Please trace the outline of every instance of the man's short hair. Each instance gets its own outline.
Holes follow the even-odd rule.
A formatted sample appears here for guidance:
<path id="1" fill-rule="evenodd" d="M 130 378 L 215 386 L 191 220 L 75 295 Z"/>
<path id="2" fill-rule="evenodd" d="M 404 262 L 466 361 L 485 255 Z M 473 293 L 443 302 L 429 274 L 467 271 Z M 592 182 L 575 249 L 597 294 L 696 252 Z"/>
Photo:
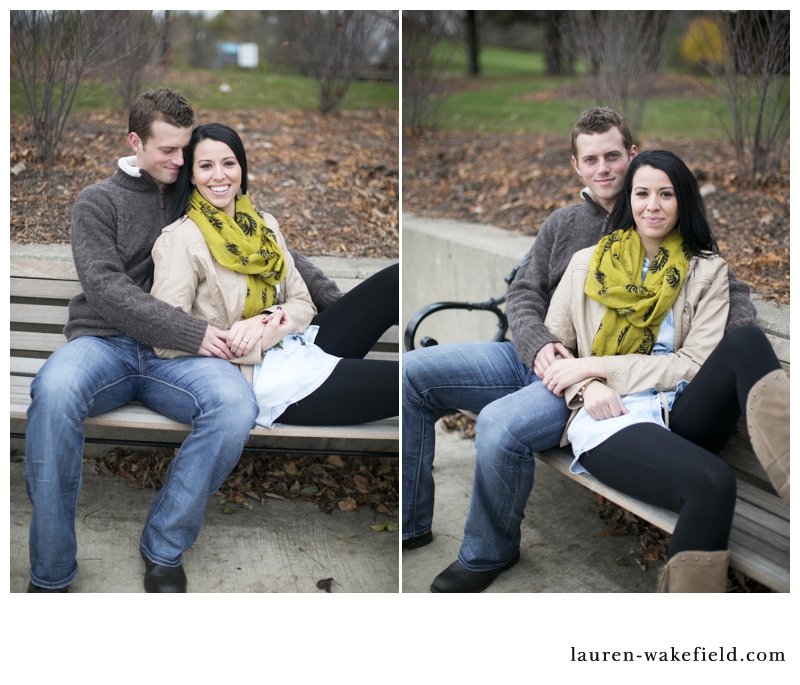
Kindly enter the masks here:
<path id="1" fill-rule="evenodd" d="M 577 160 L 578 154 L 576 141 L 579 134 L 603 134 L 615 126 L 621 132 L 625 149 L 629 151 L 633 143 L 632 135 L 624 118 L 612 109 L 599 106 L 583 111 L 573 129 L 571 142 L 572 154 Z"/>
<path id="2" fill-rule="evenodd" d="M 131 107 L 129 114 L 129 133 L 135 132 L 144 144 L 150 136 L 153 122 L 157 120 L 162 120 L 171 125 L 182 128 L 194 126 L 194 112 L 186 99 L 178 92 L 169 88 L 161 87 L 139 95 Z"/>

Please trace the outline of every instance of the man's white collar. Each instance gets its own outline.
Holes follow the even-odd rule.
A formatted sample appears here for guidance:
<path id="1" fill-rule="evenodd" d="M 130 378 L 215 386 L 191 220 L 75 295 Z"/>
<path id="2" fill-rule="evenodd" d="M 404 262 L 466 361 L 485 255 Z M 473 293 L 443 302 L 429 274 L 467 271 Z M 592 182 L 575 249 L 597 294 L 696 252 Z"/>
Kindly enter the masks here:
<path id="1" fill-rule="evenodd" d="M 119 168 L 129 176 L 137 178 L 141 177 L 141 172 L 139 168 L 136 164 L 136 156 L 121 157 L 118 161 Z"/>

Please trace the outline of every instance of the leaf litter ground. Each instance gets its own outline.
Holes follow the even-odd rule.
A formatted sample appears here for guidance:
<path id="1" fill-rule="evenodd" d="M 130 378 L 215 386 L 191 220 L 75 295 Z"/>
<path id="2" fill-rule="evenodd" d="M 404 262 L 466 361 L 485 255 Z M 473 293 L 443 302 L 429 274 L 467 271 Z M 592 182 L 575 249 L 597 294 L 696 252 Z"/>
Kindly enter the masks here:
<path id="1" fill-rule="evenodd" d="M 399 173 L 397 112 L 392 110 L 352 111 L 329 117 L 302 111 L 275 112 L 263 111 L 213 112 L 200 110 L 197 124 L 219 121 L 236 129 L 243 138 L 248 157 L 249 195 L 257 209 L 272 213 L 277 219 L 290 247 L 308 255 L 397 258 L 399 253 L 398 222 Z M 11 241 L 25 243 L 69 243 L 71 209 L 79 191 L 115 173 L 118 158 L 132 154 L 126 141 L 127 122 L 121 113 L 74 114 L 69 120 L 57 162 L 51 169 L 33 163 L 32 145 L 23 118 L 11 117 L 11 166 L 21 162 L 28 168 L 11 180 Z"/>

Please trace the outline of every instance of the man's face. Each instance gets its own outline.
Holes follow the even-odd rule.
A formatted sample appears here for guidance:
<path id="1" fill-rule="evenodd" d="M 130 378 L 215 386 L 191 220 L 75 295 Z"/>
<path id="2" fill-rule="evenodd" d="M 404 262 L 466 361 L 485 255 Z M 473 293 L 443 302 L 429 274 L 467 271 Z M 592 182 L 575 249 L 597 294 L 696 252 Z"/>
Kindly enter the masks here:
<path id="1" fill-rule="evenodd" d="M 192 127 L 177 127 L 162 120 L 157 120 L 152 123 L 151 135 L 144 143 L 136 132 L 129 133 L 129 142 L 136 155 L 138 167 L 147 173 L 157 184 L 161 188 L 165 185 L 174 183 L 177 179 L 180 168 L 184 164 L 183 149 L 188 146 L 191 137 Z"/>
<path id="2" fill-rule="evenodd" d="M 612 210 L 622 189 L 626 172 L 631 159 L 638 153 L 635 144 L 629 151 L 624 146 L 622 134 L 617 127 L 613 127 L 606 132 L 599 134 L 579 134 L 576 139 L 578 158 L 572 156 L 572 163 L 575 170 L 592 193 L 599 204 L 608 212 Z"/>

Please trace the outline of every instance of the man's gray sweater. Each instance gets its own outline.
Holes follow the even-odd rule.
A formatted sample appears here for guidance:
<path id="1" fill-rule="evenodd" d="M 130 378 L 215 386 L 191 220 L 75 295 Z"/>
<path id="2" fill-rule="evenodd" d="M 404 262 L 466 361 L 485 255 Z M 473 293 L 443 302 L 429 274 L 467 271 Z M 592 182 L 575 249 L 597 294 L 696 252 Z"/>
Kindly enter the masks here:
<path id="1" fill-rule="evenodd" d="M 70 300 L 68 322 L 63 332 L 69 341 L 84 335 L 103 336 L 126 334 L 147 345 L 179 350 L 192 354 L 199 350 L 208 324 L 149 295 L 153 279 L 152 247 L 169 220 L 174 193 L 171 185 L 161 189 L 145 175 L 134 176 L 119 169 L 111 178 L 84 189 L 79 195 L 72 211 L 71 241 L 74 261 L 83 292 Z M 341 294 L 336 285 L 306 259 L 291 252 L 319 310 L 336 301 Z"/>
<path id="2" fill-rule="evenodd" d="M 608 213 L 594 200 L 586 188 L 581 194 L 583 202 L 556 210 L 543 224 L 530 251 L 526 256 L 507 292 L 506 312 L 515 349 L 523 362 L 531 369 L 537 353 L 545 344 L 558 341 L 545 327 L 544 322 L 551 299 L 572 257 L 577 251 L 597 244 L 610 230 Z M 729 268 L 730 308 L 726 331 L 755 323 L 756 311 L 749 297 L 750 287 L 737 279 Z"/>

